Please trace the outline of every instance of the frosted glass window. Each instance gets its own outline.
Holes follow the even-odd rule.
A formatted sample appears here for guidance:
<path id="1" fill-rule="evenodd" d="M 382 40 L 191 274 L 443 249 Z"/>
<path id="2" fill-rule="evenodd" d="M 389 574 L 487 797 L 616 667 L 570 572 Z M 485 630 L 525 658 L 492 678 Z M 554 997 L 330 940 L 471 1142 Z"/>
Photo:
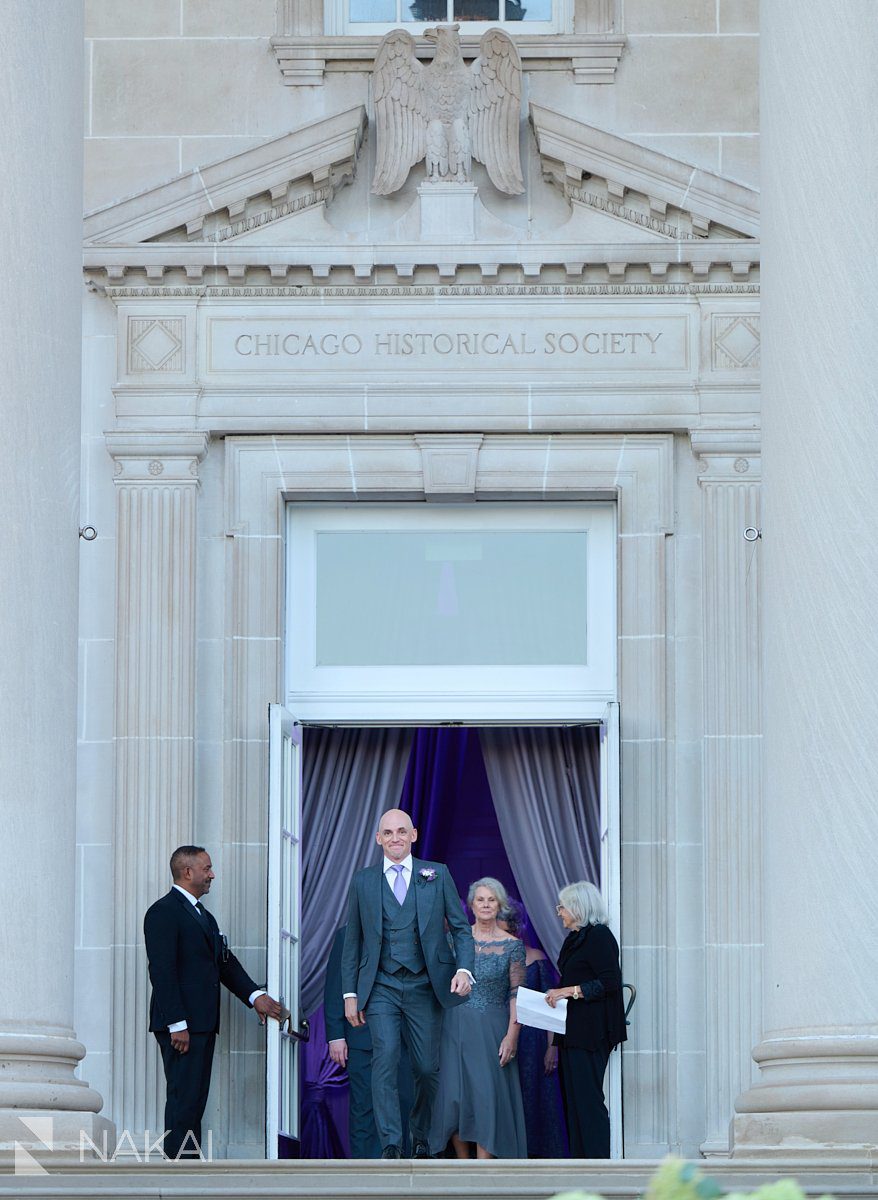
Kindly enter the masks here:
<path id="1" fill-rule="evenodd" d="M 583 531 L 354 531 L 322 531 L 316 534 L 316 666 L 539 665 L 586 665 L 587 532 Z"/>

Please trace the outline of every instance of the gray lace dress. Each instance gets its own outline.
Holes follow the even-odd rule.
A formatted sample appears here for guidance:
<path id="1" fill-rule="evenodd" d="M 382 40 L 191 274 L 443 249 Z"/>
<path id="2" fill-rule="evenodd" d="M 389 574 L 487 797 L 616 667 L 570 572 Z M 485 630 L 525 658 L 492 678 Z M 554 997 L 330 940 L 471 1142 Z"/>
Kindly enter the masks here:
<path id="1" fill-rule="evenodd" d="M 519 939 L 509 938 L 501 940 L 475 943 L 475 985 L 467 1003 L 447 1010 L 443 1019 L 438 1093 L 435 1101 L 431 1137 L 431 1152 L 442 1153 L 454 1132 L 464 1141 L 477 1143 L 498 1158 L 527 1158 L 528 1150 L 517 1059 L 500 1068 L 499 1047 L 509 1024 L 509 1001 L 525 977 L 525 947 Z"/>

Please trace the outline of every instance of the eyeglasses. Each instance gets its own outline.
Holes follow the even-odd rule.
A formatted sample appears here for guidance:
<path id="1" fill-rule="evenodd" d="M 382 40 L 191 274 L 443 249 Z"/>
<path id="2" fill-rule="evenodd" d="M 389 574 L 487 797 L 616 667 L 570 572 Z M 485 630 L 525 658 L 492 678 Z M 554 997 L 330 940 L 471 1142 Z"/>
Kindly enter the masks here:
<path id="1" fill-rule="evenodd" d="M 555 906 L 556 914 L 560 916 L 562 911 L 568 911 L 563 904 L 558 904 Z"/>

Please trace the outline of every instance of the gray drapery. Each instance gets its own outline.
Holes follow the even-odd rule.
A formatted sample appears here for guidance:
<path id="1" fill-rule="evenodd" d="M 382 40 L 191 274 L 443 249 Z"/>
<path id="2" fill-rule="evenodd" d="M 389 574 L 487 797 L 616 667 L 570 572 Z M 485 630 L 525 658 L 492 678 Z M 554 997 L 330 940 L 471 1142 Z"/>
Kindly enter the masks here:
<path id="1" fill-rule="evenodd" d="M 518 889 L 532 923 L 547 953 L 556 962 L 565 932 L 555 913 L 558 891 L 567 884 L 586 879 L 600 886 L 600 730 L 595 726 L 568 728 L 488 728 L 478 731 L 501 834 Z"/>
<path id="2" fill-rule="evenodd" d="M 310 1017 L 322 1002 L 325 971 L 334 932 L 345 918 L 349 882 L 356 871 L 375 861 L 378 851 L 374 838 L 381 814 L 399 803 L 413 738 L 412 729 L 305 727 L 303 738 L 303 856 L 302 901 L 301 1012 Z"/>

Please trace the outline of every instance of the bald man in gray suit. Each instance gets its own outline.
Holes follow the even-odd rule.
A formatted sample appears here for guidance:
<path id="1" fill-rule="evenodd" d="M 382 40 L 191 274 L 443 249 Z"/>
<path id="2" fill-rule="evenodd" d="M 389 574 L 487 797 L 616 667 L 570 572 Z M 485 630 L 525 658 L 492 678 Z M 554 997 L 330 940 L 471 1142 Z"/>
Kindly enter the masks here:
<path id="1" fill-rule="evenodd" d="M 368 1021 L 373 1043 L 372 1083 L 375 1120 L 385 1159 L 400 1158 L 403 1135 L 397 1079 L 403 1032 L 408 1046 L 414 1080 L 414 1099 L 410 1119 L 413 1158 L 428 1158 L 431 1117 L 438 1082 L 439 1050 L 443 1009 L 466 1001 L 473 983 L 474 942 L 454 884 L 446 865 L 414 859 L 410 851 L 418 835 L 408 814 L 395 808 L 382 816 L 375 839 L 384 852 L 383 862 L 358 872 L 351 883 L 346 938 L 341 962 L 346 1019 L 354 1028 Z"/>

